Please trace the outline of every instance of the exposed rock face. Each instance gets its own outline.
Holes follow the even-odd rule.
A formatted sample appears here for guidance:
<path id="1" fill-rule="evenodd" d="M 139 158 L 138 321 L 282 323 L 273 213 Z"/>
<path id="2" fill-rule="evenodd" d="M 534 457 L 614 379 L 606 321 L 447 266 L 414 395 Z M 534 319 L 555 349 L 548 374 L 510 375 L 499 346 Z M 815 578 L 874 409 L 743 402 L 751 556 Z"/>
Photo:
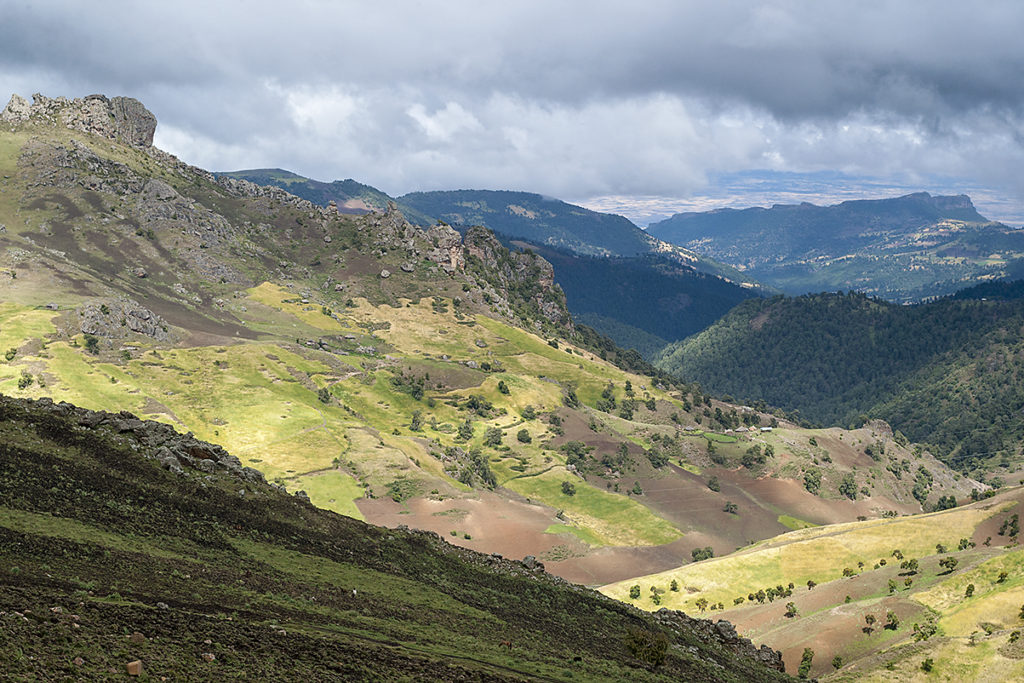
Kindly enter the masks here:
<path id="1" fill-rule="evenodd" d="M 6 107 L 0 114 L 0 121 L 10 124 L 17 124 L 30 121 L 63 125 L 71 129 L 115 139 L 136 147 L 151 147 L 157 123 L 155 116 L 136 99 L 125 97 L 108 98 L 102 95 L 90 95 L 84 98 L 69 99 L 61 97 L 51 99 L 40 94 L 35 94 L 31 105 L 23 98 L 14 93 Z"/>
<path id="2" fill-rule="evenodd" d="M 429 260 L 440 265 L 445 272 L 451 274 L 464 269 L 465 263 L 465 254 L 460 234 L 448 225 L 439 224 L 432 227 L 425 233 L 433 248 L 424 255 Z"/>
<path id="3" fill-rule="evenodd" d="M 161 317 L 132 300 L 120 300 L 113 299 L 100 302 L 87 303 L 78 309 L 79 325 L 81 332 L 107 338 L 123 338 L 131 332 L 147 336 L 160 341 L 167 341 L 171 339 L 168 325 Z"/>

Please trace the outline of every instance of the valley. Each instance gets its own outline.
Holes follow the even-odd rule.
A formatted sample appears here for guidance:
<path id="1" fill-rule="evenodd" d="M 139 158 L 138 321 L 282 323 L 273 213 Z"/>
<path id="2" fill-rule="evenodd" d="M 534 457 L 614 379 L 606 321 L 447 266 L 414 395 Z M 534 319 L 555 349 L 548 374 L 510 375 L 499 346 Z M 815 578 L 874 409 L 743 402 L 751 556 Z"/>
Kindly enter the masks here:
<path id="1" fill-rule="evenodd" d="M 984 665 L 1011 645 L 1018 581 L 974 578 L 1018 567 L 1017 532 L 997 531 L 1019 503 L 1019 492 L 943 462 L 934 450 L 872 414 L 847 427 L 812 428 L 758 396 L 743 397 L 674 367 L 656 367 L 574 320 L 568 305 L 575 287 L 558 285 L 559 269 L 589 273 L 653 272 L 631 263 L 601 262 L 584 271 L 574 256 L 474 227 L 410 223 L 395 207 L 351 213 L 229 175 L 215 176 L 151 147 L 153 118 L 139 103 L 45 98 L 4 110 L 0 152 L 0 387 L 6 412 L 3 485 L 12 503 L 0 509 L 0 527 L 20 545 L 2 553 L 4 611 L 37 612 L 70 590 L 111 627 L 157 629 L 148 604 L 185 590 L 190 634 L 216 627 L 234 650 L 252 646 L 248 627 L 303 635 L 305 652 L 288 672 L 316 666 L 313 649 L 351 634 L 400 654 L 394 676 L 458 665 L 480 677 L 771 680 L 775 656 L 743 645 L 740 635 L 782 651 L 787 672 L 796 675 L 804 647 L 820 653 L 811 670 L 824 677 L 836 655 L 845 662 L 834 675 L 876 675 L 889 664 L 908 667 L 925 646 L 903 647 L 914 635 L 905 623 L 864 646 L 839 647 L 863 612 L 880 602 L 907 623 L 933 615 L 939 636 L 928 643 L 941 667 Z M 635 328 L 682 324 L 683 317 L 739 303 L 730 318 L 783 300 L 740 297 L 739 287 L 709 274 L 682 276 L 679 262 L 645 256 L 662 275 L 621 298 L 637 307 L 665 282 L 691 280 L 722 298 L 689 308 L 674 321 L 634 319 Z M 778 615 L 778 606 L 735 601 L 764 587 L 809 580 L 821 586 L 792 600 L 802 619 Z M 880 561 L 896 542 L 921 561 L 921 575 L 894 598 L 879 591 L 896 569 Z M 161 575 L 159 591 L 143 575 L 165 559 L 194 563 L 179 574 L 211 573 L 188 599 L 185 578 Z M 120 502 L 95 471 L 127 466 L 119 485 L 154 493 Z M 425 605 L 453 627 L 433 635 L 401 620 Z M 512 620 L 500 606 L 533 582 L 546 587 Z M 962 614 L 949 597 L 966 579 L 984 587 Z M 85 653 L 109 669 L 111 641 L 90 636 Z M 937 543 L 957 548 L 958 565 L 939 579 Z M 529 643 L 523 658 L 494 650 L 508 632 Z M 57 642 L 44 639 L 37 656 L 68 669 Z M 727 619 L 714 625 L 674 612 L 646 616 L 626 605 Z M 253 661 L 224 652 L 228 672 L 252 671 Z M 183 519 L 181 529 L 146 527 L 151 515 Z M 572 647 L 559 645 L 559 619 L 574 620 Z M 524 635 L 524 625 L 546 608 L 541 637 Z M 983 643 L 974 659 L 954 652 L 967 637 Z M 592 622 L 607 630 L 589 646 L 577 643 Z M 103 577 L 98 556 L 117 555 L 118 572 Z M 8 663 L 29 679 L 35 666 L 24 655 Z M 180 438 L 189 444 L 180 457 L 159 448 Z M 182 651 L 152 648 L 164 668 Z M 92 503 L 76 507 L 66 495 L 77 488 Z M 122 530 L 104 509 L 117 509 L 130 523 Z M 686 650 L 703 640 L 714 652 Z M 615 603 L 582 587 L 601 588 Z"/>

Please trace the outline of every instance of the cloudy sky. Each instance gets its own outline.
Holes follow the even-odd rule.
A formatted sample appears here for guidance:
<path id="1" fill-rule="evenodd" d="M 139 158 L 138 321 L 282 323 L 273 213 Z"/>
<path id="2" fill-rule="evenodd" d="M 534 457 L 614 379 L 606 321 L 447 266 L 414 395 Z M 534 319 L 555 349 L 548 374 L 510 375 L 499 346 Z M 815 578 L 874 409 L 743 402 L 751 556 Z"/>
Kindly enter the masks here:
<path id="1" fill-rule="evenodd" d="M 972 193 L 984 213 L 1018 224 L 1024 222 L 1024 40 L 1024 2 L 913 0 L 723 2 L 562 0 L 491 2 L 389 0 L 385 2 L 81 2 L 0 0 L 0 93 L 81 96 L 95 92 L 135 96 L 158 116 L 157 145 L 211 171 L 278 166 L 321 180 L 352 177 L 396 195 L 415 190 L 466 188 L 530 190 L 624 213 L 640 222 L 686 208 L 889 195 L 917 189 Z"/>

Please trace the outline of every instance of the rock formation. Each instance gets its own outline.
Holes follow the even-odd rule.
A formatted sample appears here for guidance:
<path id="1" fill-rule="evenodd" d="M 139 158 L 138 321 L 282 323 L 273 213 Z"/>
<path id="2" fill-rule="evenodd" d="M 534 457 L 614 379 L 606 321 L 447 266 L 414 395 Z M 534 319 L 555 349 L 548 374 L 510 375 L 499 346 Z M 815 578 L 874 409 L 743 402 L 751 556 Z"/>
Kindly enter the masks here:
<path id="1" fill-rule="evenodd" d="M 137 147 L 148 147 L 152 145 L 157 122 L 155 116 L 136 99 L 125 97 L 108 98 L 103 95 L 90 95 L 84 98 L 67 99 L 63 97 L 49 98 L 39 94 L 33 95 L 33 104 L 14 93 L 5 109 L 0 114 L 0 122 L 17 125 L 26 122 L 59 123 L 71 129 L 98 135 Z"/>

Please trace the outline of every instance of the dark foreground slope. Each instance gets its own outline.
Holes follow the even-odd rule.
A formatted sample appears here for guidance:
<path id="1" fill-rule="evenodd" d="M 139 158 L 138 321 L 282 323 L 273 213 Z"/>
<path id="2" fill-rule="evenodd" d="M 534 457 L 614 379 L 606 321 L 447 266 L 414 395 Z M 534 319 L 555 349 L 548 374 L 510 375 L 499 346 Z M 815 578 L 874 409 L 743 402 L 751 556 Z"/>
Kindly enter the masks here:
<path id="1" fill-rule="evenodd" d="M 137 420 L 128 414 L 95 413 L 44 400 L 36 402 L 0 397 L 0 668 L 10 680 L 96 679 L 127 672 L 127 664 L 139 660 L 149 679 L 204 680 L 244 677 L 262 680 L 390 680 L 412 678 L 451 680 L 552 680 L 570 678 L 630 680 L 781 680 L 786 677 L 762 663 L 779 664 L 774 653 L 738 640 L 727 625 L 693 621 L 678 613 L 650 615 L 544 573 L 542 567 L 456 548 L 432 533 L 382 529 L 319 509 L 268 484 L 221 449 L 179 434 L 166 425 Z"/>

